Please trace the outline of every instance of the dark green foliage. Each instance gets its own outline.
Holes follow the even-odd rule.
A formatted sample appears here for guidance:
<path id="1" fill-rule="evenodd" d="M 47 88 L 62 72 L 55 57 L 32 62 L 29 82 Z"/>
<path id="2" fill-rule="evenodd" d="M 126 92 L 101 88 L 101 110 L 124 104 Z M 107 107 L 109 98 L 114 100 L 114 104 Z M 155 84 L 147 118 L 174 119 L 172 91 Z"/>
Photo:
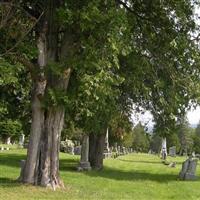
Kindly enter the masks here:
<path id="1" fill-rule="evenodd" d="M 44 70 L 45 77 L 62 77 L 65 69 L 69 67 L 73 70 L 67 94 L 56 87 L 56 83 L 52 84 L 48 82 L 48 91 L 44 103 L 46 107 L 64 105 L 67 110 L 67 118 L 73 126 L 84 132 L 101 134 L 105 133 L 107 126 L 111 127 L 113 135 L 118 132 L 119 138 L 127 131 L 127 125 L 130 121 L 132 105 L 142 106 L 152 112 L 156 124 L 155 131 L 161 136 L 169 136 L 174 130 L 176 126 L 176 117 L 184 113 L 190 100 L 194 101 L 198 95 L 199 75 L 199 51 L 198 46 L 193 38 L 194 32 L 198 30 L 193 15 L 193 10 L 196 2 L 188 0 L 182 1 L 162 1 L 158 0 L 150 1 L 130 1 L 112 0 L 108 1 L 96 0 L 68 1 L 57 1 L 55 17 L 51 22 L 56 24 L 55 33 L 59 43 L 54 47 L 65 53 L 56 56 L 56 63 L 48 63 L 48 69 Z M 24 64 L 24 58 L 34 65 L 37 55 L 36 40 L 38 32 L 41 32 L 39 24 L 40 20 L 51 1 L 25 1 L 14 1 L 13 11 L 7 23 L 0 24 L 0 56 L 10 63 L 14 63 L 18 70 L 17 61 Z M 14 114 L 20 119 L 25 117 L 29 91 L 25 86 L 26 78 L 17 85 L 18 79 L 7 69 L 2 72 L 4 81 L 0 105 L 0 115 L 4 116 Z M 10 9 L 9 5 L 0 8 L 0 14 L 3 20 L 5 19 L 4 12 Z M 32 70 L 32 79 L 35 80 L 38 70 Z M 169 140 L 173 145 L 177 139 L 174 135 Z M 148 142 L 144 142 L 140 148 L 145 151 Z M 186 138 L 181 130 L 178 138 Z M 141 141 L 145 140 L 145 136 L 141 130 Z M 185 141 L 180 144 L 189 147 Z M 55 41 L 48 38 L 51 44 Z M 14 104 L 19 111 L 13 109 Z M 130 119 L 121 120 L 125 116 Z M 8 85 L 5 81 L 10 82 Z M 140 140 L 140 135 L 137 140 Z"/>
<path id="2" fill-rule="evenodd" d="M 122 142 L 123 146 L 128 147 L 132 147 L 133 143 L 133 133 L 129 133 L 127 134 L 123 137 L 123 138 Z"/>
<path id="3" fill-rule="evenodd" d="M 200 122 L 199 122 L 195 130 L 195 135 L 200 136 Z"/>
<path id="4" fill-rule="evenodd" d="M 153 152 L 158 153 L 160 153 L 161 147 L 162 138 L 158 135 L 160 134 L 154 133 L 153 134 L 150 141 L 150 148 Z"/>
<path id="5" fill-rule="evenodd" d="M 14 121 L 15 120 L 6 119 L 8 120 L 1 121 L 0 124 L 0 138 L 3 139 L 8 138 L 6 137 L 11 137 L 12 140 L 18 139 L 19 136 L 23 133 L 22 126 L 21 122 L 16 120 Z"/>
<path id="6" fill-rule="evenodd" d="M 194 129 L 193 142 L 193 151 L 196 153 L 200 154 L 200 123 L 198 123 L 198 124 L 195 130 Z"/>
<path id="7" fill-rule="evenodd" d="M 194 135 L 193 138 L 193 151 L 198 154 L 200 154 L 200 136 L 198 135 Z"/>
<path id="8" fill-rule="evenodd" d="M 179 139 L 178 135 L 176 134 L 178 133 L 173 133 L 170 135 L 168 135 L 166 139 L 167 139 L 167 147 L 168 149 L 173 146 L 176 146 L 176 151 L 179 152 L 180 150 L 181 145 Z"/>
<path id="9" fill-rule="evenodd" d="M 61 136 L 61 140 L 63 141 L 67 139 L 81 141 L 82 137 L 82 135 L 85 133 L 79 128 L 75 127 L 75 123 L 71 120 L 66 120 L 65 125 L 62 131 Z"/>
<path id="10" fill-rule="evenodd" d="M 133 130 L 133 141 L 132 145 L 133 149 L 137 151 L 138 152 L 148 152 L 149 148 L 149 139 L 148 134 L 149 133 L 145 132 L 145 127 L 140 124 L 142 123 L 140 123 L 136 125 Z"/>
<path id="11" fill-rule="evenodd" d="M 177 133 L 179 138 L 180 144 L 180 154 L 182 155 L 184 153 L 190 153 L 192 152 L 193 142 L 193 134 L 190 128 L 189 129 L 189 124 L 187 118 L 184 116 L 178 119 L 177 129 Z"/>
<path id="12" fill-rule="evenodd" d="M 4 123 L 4 127 L 11 127 L 13 122 L 14 126 L 15 126 L 15 122 L 20 123 L 25 134 L 29 134 L 29 129 L 30 123 L 29 125 L 30 117 L 30 86 L 31 82 L 30 82 L 28 73 L 27 72 L 22 65 L 17 64 L 19 63 L 14 63 L 10 64 L 6 61 L 2 59 L 0 61 L 0 122 Z M 12 131 L 8 134 L 13 135 Z M 15 130 L 14 133 L 18 134 Z"/>
<path id="13" fill-rule="evenodd" d="M 135 103 L 141 105 L 152 112 L 156 125 L 155 127 L 157 132 L 162 135 L 170 134 L 175 127 L 176 116 L 184 113 L 190 99 L 194 99 L 197 94 L 199 67 L 199 54 L 198 47 L 195 42 L 189 39 L 196 28 L 192 15 L 194 5 L 189 1 L 182 1 L 178 3 L 174 1 L 169 2 L 159 1 L 143 1 L 139 2 L 135 2 L 129 6 L 128 10 L 132 13 L 131 17 L 135 16 L 136 20 L 130 19 L 133 22 L 131 27 L 134 33 L 133 41 L 134 47 L 129 55 L 121 58 L 122 73 L 126 78 L 123 85 L 124 93 L 129 100 L 126 100 L 128 104 L 132 103 L 130 99 Z"/>

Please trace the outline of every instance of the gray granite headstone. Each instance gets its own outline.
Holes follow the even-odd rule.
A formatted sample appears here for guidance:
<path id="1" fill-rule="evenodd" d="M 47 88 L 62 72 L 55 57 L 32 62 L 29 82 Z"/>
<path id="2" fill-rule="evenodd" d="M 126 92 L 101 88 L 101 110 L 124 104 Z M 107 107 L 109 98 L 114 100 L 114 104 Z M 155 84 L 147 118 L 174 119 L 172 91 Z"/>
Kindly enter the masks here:
<path id="1" fill-rule="evenodd" d="M 81 145 L 74 147 L 74 154 L 77 155 L 81 155 Z"/>
<path id="2" fill-rule="evenodd" d="M 105 139 L 104 153 L 109 153 L 110 152 L 109 143 L 108 129 L 107 127 L 107 129 Z"/>
<path id="3" fill-rule="evenodd" d="M 188 158 L 187 160 L 183 162 L 182 167 L 182 168 L 179 174 L 179 178 L 183 180 L 195 180 L 197 178 L 195 174 L 196 173 L 196 169 L 198 160 L 197 159 L 193 159 L 192 157 Z"/>
<path id="4" fill-rule="evenodd" d="M 20 169 L 21 167 L 20 175 L 18 179 L 18 181 L 22 181 L 22 180 L 23 176 L 22 178 L 24 169 L 26 161 L 27 160 L 20 160 Z"/>
<path id="5" fill-rule="evenodd" d="M 9 145 L 11 144 L 11 137 L 8 137 L 6 141 L 6 144 Z"/>
<path id="6" fill-rule="evenodd" d="M 104 158 L 110 158 L 112 155 L 112 153 L 109 146 L 109 136 L 108 127 L 107 129 L 105 139 L 104 154 Z"/>
<path id="7" fill-rule="evenodd" d="M 88 135 L 84 135 L 83 137 L 81 151 L 81 157 L 79 165 L 77 169 L 79 170 L 77 171 L 87 170 L 91 170 L 91 168 L 90 163 L 88 158 L 89 154 L 89 137 Z"/>
<path id="8" fill-rule="evenodd" d="M 25 139 L 25 135 L 23 134 L 21 134 L 19 140 L 19 145 L 23 147 Z"/>
<path id="9" fill-rule="evenodd" d="M 176 146 L 173 146 L 169 148 L 169 156 L 175 157 L 176 155 Z"/>

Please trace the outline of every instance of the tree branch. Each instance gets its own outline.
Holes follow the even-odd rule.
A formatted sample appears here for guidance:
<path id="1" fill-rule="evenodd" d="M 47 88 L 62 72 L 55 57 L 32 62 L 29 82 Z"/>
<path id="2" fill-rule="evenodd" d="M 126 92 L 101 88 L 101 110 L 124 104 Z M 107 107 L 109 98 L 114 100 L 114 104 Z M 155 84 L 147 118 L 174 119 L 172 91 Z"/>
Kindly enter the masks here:
<path id="1" fill-rule="evenodd" d="M 36 65 L 33 63 L 28 59 L 24 56 L 20 54 L 21 55 L 17 54 L 14 54 L 16 55 L 12 57 L 15 62 L 19 62 L 20 63 L 25 67 L 26 67 L 29 72 L 30 72 L 31 76 L 31 77 L 33 80 L 36 79 L 36 73 L 35 75 Z"/>
<path id="2" fill-rule="evenodd" d="M 24 39 L 29 33 L 38 22 L 41 18 L 44 13 L 43 11 L 37 20 L 34 22 L 34 23 L 24 34 L 15 44 L 13 47 L 7 50 L 5 50 L 7 51 L 2 54 L 0 54 L 0 57 L 4 56 L 10 52 L 18 46 Z"/>
<path id="3" fill-rule="evenodd" d="M 136 12 L 132 9 L 131 8 L 128 4 L 127 6 L 127 3 L 120 0 L 116 0 L 116 2 L 123 6 L 125 9 L 126 7 L 126 10 L 130 12 L 143 20 L 147 20 L 148 22 L 149 18 L 142 16 Z"/>

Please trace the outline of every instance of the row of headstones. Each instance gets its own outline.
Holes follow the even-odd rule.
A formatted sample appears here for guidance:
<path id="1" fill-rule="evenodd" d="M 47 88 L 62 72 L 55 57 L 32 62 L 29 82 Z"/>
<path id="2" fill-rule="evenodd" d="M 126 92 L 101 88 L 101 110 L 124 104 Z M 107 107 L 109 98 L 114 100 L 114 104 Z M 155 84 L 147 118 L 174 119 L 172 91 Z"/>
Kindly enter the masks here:
<path id="1" fill-rule="evenodd" d="M 105 158 L 109 157 L 113 157 L 111 156 L 115 154 L 118 156 L 121 155 L 125 155 L 129 153 L 132 153 L 133 151 L 133 149 L 131 148 L 127 148 L 122 146 L 112 147 L 114 146 L 109 147 L 105 146 L 104 152 Z M 65 143 L 67 143 L 66 141 L 62 141 L 60 146 L 60 150 L 63 152 L 68 153 L 74 155 L 81 155 L 81 145 L 75 146 L 71 140 L 66 140 L 68 141 L 68 144 Z M 69 144 L 69 141 L 70 141 L 71 144 Z"/>
<path id="2" fill-rule="evenodd" d="M 194 151 L 191 156 L 182 163 L 182 168 L 179 174 L 179 178 L 182 180 L 195 180 L 197 179 L 196 172 L 197 165 L 198 161 L 198 155 L 195 155 Z M 177 156 L 176 155 L 176 147 L 174 146 L 169 148 L 169 155 L 173 157 Z"/>
<path id="3" fill-rule="evenodd" d="M 25 135 L 23 134 L 21 134 L 19 138 L 19 143 L 18 141 L 19 146 L 23 147 L 25 142 Z M 12 138 L 8 137 L 6 143 L 7 145 L 11 145 L 16 143 L 15 142 L 11 143 L 11 139 Z M 0 150 L 10 150 L 5 148 L 7 147 L 0 147 Z"/>
<path id="4" fill-rule="evenodd" d="M 22 147 L 24 146 L 25 136 L 26 135 L 22 134 L 19 139 L 19 146 Z M 11 150 L 9 149 L 11 148 L 7 147 L 0 146 L 0 151 Z M 11 144 L 9 140 L 7 143 L 7 144 Z"/>
<path id="5" fill-rule="evenodd" d="M 0 145 L 0 151 L 9 150 L 11 149 L 8 147 L 1 147 Z"/>
<path id="6" fill-rule="evenodd" d="M 111 146 L 109 149 L 109 147 L 105 150 L 104 151 L 104 158 L 108 158 L 112 157 L 115 158 L 119 156 L 125 155 L 133 152 L 133 148 L 127 148 L 123 146 L 116 146 L 118 147 L 114 146 L 116 147 Z"/>
<path id="7" fill-rule="evenodd" d="M 81 158 L 78 167 L 77 166 L 78 171 L 86 170 L 90 170 L 91 168 L 90 163 L 88 158 L 89 152 L 89 138 L 86 134 L 84 137 L 83 135 L 82 147 L 81 154 Z M 124 155 L 133 152 L 133 149 L 131 148 L 127 148 L 119 146 L 116 148 L 113 147 L 109 148 L 109 146 L 108 141 L 105 141 L 104 156 L 104 158 L 108 158 L 113 156 L 111 155 L 117 155 L 115 156 Z"/>
<path id="8" fill-rule="evenodd" d="M 175 157 L 176 155 L 176 146 L 173 146 L 169 148 L 169 154 L 168 155 L 172 157 Z M 148 153 L 149 154 L 157 154 L 155 152 L 150 149 Z"/>
<path id="9" fill-rule="evenodd" d="M 72 140 L 68 140 L 66 139 L 65 141 L 61 141 L 60 147 L 60 151 L 63 152 L 68 153 L 74 155 L 81 155 L 81 144 L 80 146 L 79 142 L 75 142 L 77 143 L 75 144 Z M 77 146 L 75 146 L 76 144 Z"/>

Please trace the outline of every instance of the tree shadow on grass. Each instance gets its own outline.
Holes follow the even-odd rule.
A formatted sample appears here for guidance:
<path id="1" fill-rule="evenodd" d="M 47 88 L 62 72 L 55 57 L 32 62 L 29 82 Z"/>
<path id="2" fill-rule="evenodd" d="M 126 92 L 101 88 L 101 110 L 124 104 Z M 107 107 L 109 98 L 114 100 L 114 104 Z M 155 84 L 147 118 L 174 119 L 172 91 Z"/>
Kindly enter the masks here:
<path id="1" fill-rule="evenodd" d="M 162 166 L 162 160 L 158 161 L 145 161 L 139 160 L 137 161 L 133 160 L 121 159 L 117 159 L 120 161 L 127 162 L 140 163 L 153 164 L 161 164 Z M 181 164 L 184 162 L 176 161 L 175 160 L 176 164 Z"/>
<path id="2" fill-rule="evenodd" d="M 20 168 L 20 160 L 24 160 L 26 159 L 26 155 L 12 154 L 0 154 L 0 166 L 2 166 L 15 167 Z M 68 170 L 72 171 L 76 168 L 77 164 L 78 166 L 79 158 L 64 158 L 60 159 L 60 169 L 63 170 Z"/>
<path id="3" fill-rule="evenodd" d="M 26 157 L 25 155 L 13 154 L 0 154 L 0 167 L 1 165 L 3 166 L 16 167 L 20 167 L 20 160 L 24 160 Z"/>
<path id="4" fill-rule="evenodd" d="M 159 161 L 140 161 L 142 160 L 138 161 L 133 160 L 121 159 L 117 159 L 120 161 L 127 162 L 140 163 L 154 164 L 160 164 L 163 162 Z"/>
<path id="5" fill-rule="evenodd" d="M 60 162 L 60 170 L 63 171 L 75 171 L 73 172 L 77 171 L 76 167 L 78 166 L 79 159 L 71 158 L 67 158 L 65 159 L 61 159 Z"/>
<path id="6" fill-rule="evenodd" d="M 172 181 L 176 181 L 178 178 L 178 174 L 160 174 L 150 173 L 146 171 L 135 170 L 129 171 L 123 171 L 123 170 L 106 167 L 101 171 L 93 171 L 86 173 L 86 175 L 94 177 L 101 177 L 115 180 L 120 181 L 145 181 L 143 180 L 149 181 L 153 181 L 161 183 L 166 183 Z"/>
<path id="7" fill-rule="evenodd" d="M 5 177 L 0 177 L 0 187 L 17 187 L 21 185 L 19 181 Z"/>

